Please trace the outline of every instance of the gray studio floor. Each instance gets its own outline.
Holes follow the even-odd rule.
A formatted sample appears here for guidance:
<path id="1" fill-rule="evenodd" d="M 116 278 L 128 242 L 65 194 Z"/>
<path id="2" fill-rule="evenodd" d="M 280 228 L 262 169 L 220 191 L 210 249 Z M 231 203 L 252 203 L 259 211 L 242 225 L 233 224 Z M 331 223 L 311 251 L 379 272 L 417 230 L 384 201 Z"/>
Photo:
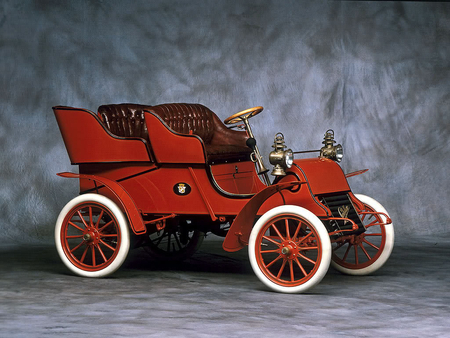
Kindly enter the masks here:
<path id="1" fill-rule="evenodd" d="M 394 337 L 450 337 L 450 297 L 449 292 L 450 268 L 448 264 L 450 256 L 450 234 L 445 236 L 428 236 L 424 238 L 398 238 L 393 254 L 385 267 L 373 276 L 349 277 L 330 269 L 323 281 L 308 294 L 286 295 L 268 291 L 253 274 L 245 250 L 230 255 L 221 249 L 221 242 L 214 238 L 207 239 L 197 254 L 191 259 L 181 264 L 164 265 L 147 259 L 145 252 L 140 249 L 132 251 L 125 265 L 109 279 L 85 279 L 71 275 L 58 259 L 54 245 L 0 246 L 0 337 L 7 337 L 187 337 Z"/>

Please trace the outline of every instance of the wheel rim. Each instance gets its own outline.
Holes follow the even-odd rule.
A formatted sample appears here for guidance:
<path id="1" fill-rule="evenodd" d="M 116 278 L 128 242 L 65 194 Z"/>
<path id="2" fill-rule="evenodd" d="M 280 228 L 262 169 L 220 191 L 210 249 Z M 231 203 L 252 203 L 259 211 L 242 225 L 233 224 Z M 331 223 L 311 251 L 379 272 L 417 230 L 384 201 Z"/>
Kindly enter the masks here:
<path id="1" fill-rule="evenodd" d="M 358 270 L 365 268 L 373 264 L 379 258 L 382 253 L 386 243 L 386 233 L 385 226 L 380 224 L 384 222 L 379 214 L 364 214 L 364 212 L 376 212 L 374 209 L 365 204 L 364 209 L 360 210 L 356 208 L 361 220 L 366 228 L 366 232 L 359 235 L 354 235 L 344 238 L 333 243 L 333 251 L 332 260 L 339 265 L 345 268 Z"/>
<path id="2" fill-rule="evenodd" d="M 62 248 L 66 256 L 74 266 L 85 271 L 99 271 L 105 268 L 111 264 L 118 254 L 121 243 L 121 234 L 118 222 L 113 213 L 101 203 L 90 202 L 77 205 L 67 213 L 61 228 L 61 240 Z"/>
<path id="3" fill-rule="evenodd" d="M 255 247 L 256 260 L 260 269 L 269 280 L 281 286 L 291 287 L 303 284 L 314 276 L 321 263 L 322 249 L 318 234 L 315 228 L 309 222 L 302 218 L 294 215 L 280 215 L 273 218 L 266 223 L 258 234 Z"/>

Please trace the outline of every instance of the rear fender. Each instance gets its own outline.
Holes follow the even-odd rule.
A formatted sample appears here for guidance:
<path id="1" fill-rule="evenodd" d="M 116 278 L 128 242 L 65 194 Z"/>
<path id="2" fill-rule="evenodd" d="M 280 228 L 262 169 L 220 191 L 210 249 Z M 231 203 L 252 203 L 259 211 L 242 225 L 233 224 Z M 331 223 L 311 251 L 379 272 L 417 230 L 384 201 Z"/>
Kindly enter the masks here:
<path id="1" fill-rule="evenodd" d="M 238 251 L 247 245 L 257 212 L 263 203 L 270 197 L 276 193 L 286 189 L 292 188 L 306 182 L 294 182 L 281 183 L 272 185 L 264 189 L 252 197 L 248 203 L 244 206 L 235 219 L 231 226 L 223 243 L 223 248 L 225 251 L 232 252 Z"/>
<path id="2" fill-rule="evenodd" d="M 136 235 L 138 235 L 146 233 L 146 228 L 140 215 L 139 211 L 134 202 L 130 196 L 120 184 L 112 180 L 106 178 L 93 175 L 78 174 L 74 173 L 66 172 L 56 174 L 59 176 L 66 178 L 70 178 L 87 179 L 100 184 L 109 189 L 120 203 L 122 208 L 125 212 L 128 219 L 130 223 L 130 227 Z"/>

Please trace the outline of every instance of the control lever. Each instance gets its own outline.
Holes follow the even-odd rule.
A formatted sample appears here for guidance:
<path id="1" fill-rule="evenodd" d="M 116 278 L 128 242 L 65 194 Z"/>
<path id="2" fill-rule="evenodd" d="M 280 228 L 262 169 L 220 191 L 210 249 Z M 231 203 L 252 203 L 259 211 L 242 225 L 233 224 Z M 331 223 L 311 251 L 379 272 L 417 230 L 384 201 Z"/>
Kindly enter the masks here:
<path id="1" fill-rule="evenodd" d="M 257 163 L 259 168 L 258 175 L 266 174 L 269 170 L 265 167 L 258 149 L 256 145 L 256 141 L 255 138 L 251 137 L 247 139 L 246 144 L 253 152 L 251 155 L 251 160 L 255 163 Z"/>

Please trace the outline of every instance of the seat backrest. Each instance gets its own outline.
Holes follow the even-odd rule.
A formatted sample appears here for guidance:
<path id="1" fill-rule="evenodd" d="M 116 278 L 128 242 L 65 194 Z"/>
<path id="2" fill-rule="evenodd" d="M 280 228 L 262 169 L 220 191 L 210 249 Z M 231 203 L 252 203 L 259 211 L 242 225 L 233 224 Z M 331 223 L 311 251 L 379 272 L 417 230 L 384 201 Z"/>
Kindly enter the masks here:
<path id="1" fill-rule="evenodd" d="M 140 137 L 148 141 L 148 133 L 144 118 L 144 110 L 149 110 L 152 106 L 145 105 L 124 103 L 126 104 L 115 104 L 103 105 L 98 108 L 98 115 L 100 119 L 113 134 L 124 137 Z"/>
<path id="2" fill-rule="evenodd" d="M 178 133 L 187 134 L 191 133 L 199 136 L 205 144 L 209 144 L 213 137 L 215 129 L 214 119 L 213 117 L 215 114 L 208 108 L 200 104 L 171 103 L 173 104 L 164 104 L 151 107 L 150 110 L 159 115 L 170 128 Z"/>
<path id="3" fill-rule="evenodd" d="M 154 106 L 123 103 L 125 104 L 117 104 L 103 105 L 98 108 L 98 114 L 101 120 L 112 133 L 119 136 L 128 137 L 140 137 L 148 140 L 148 133 L 144 118 L 144 109 L 155 113 L 173 130 L 179 133 L 186 134 L 194 134 L 199 136 L 205 144 L 209 144 L 213 137 L 215 128 L 214 121 L 214 113 L 206 107 L 200 104 L 187 104 L 181 103 L 163 104 Z"/>

